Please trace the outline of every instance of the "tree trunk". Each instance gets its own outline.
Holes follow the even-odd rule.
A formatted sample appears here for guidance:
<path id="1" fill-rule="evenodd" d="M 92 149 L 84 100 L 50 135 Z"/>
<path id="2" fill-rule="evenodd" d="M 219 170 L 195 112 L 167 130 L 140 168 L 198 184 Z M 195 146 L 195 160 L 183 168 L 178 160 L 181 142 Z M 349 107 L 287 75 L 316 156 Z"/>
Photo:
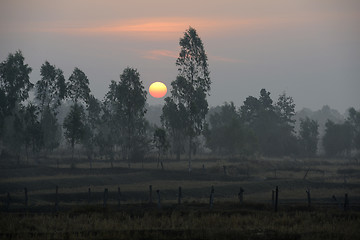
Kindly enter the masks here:
<path id="1" fill-rule="evenodd" d="M 29 159 L 28 146 L 26 143 L 25 145 L 26 156 L 27 162 L 27 166 L 29 163 Z"/>
<path id="2" fill-rule="evenodd" d="M 90 154 L 88 154 L 89 166 L 91 170 L 92 168 L 92 155 Z"/>
<path id="3" fill-rule="evenodd" d="M 189 175 L 191 172 L 191 159 L 192 145 L 192 136 L 190 136 L 189 139 L 189 159 L 188 162 L 189 160 L 188 165 Z"/>
<path id="4" fill-rule="evenodd" d="M 74 149 L 75 141 L 73 138 L 71 143 L 72 149 L 72 158 L 71 159 L 73 163 L 74 157 Z"/>

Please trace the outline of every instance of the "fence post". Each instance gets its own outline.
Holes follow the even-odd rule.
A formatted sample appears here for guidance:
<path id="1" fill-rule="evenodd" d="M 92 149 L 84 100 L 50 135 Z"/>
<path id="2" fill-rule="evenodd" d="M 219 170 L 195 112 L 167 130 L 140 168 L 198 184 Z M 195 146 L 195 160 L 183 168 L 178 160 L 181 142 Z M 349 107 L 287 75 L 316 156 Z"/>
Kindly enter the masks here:
<path id="1" fill-rule="evenodd" d="M 120 207 L 121 198 L 121 194 L 120 187 L 118 187 L 118 207 Z"/>
<path id="2" fill-rule="evenodd" d="M 108 194 L 108 189 L 106 188 L 104 189 L 103 202 L 103 207 L 105 208 L 107 206 Z"/>
<path id="3" fill-rule="evenodd" d="M 152 204 L 152 185 L 149 185 L 149 203 Z"/>
<path id="4" fill-rule="evenodd" d="M 276 191 L 272 190 L 272 205 L 274 208 L 275 204 L 275 192 Z"/>
<path id="5" fill-rule="evenodd" d="M 178 205 L 181 205 L 182 191 L 181 185 L 180 187 L 179 185 L 178 196 Z"/>
<path id="6" fill-rule="evenodd" d="M 243 198 L 244 188 L 243 190 L 241 186 L 240 188 L 240 192 L 239 190 L 238 197 L 241 205 L 243 202 Z"/>
<path id="7" fill-rule="evenodd" d="M 279 211 L 278 210 L 278 186 L 276 186 L 276 188 L 275 192 L 276 190 L 275 195 L 275 212 Z"/>
<path id="8" fill-rule="evenodd" d="M 10 194 L 8 191 L 6 199 L 6 208 L 8 211 L 10 207 L 11 197 L 10 199 Z"/>
<path id="9" fill-rule="evenodd" d="M 310 191 L 309 187 L 306 191 L 307 195 L 308 206 L 310 209 L 311 205 L 311 200 Z"/>
<path id="10" fill-rule="evenodd" d="M 160 192 L 159 190 L 155 191 L 157 192 L 158 200 L 158 209 L 161 209 L 161 205 Z"/>
<path id="11" fill-rule="evenodd" d="M 210 200 L 209 205 L 210 203 L 210 208 L 211 210 L 213 206 L 213 202 L 214 196 L 213 197 L 214 194 L 214 186 L 212 186 L 211 189 Z"/>
<path id="12" fill-rule="evenodd" d="M 25 198 L 25 202 L 24 203 L 26 209 L 28 206 L 28 192 L 26 186 L 24 189 Z"/>
<path id="13" fill-rule="evenodd" d="M 59 202 L 58 189 L 58 185 L 56 185 L 55 201 L 55 211 L 58 211 L 59 206 Z"/>
<path id="14" fill-rule="evenodd" d="M 349 202 L 348 195 L 349 194 L 345 193 L 344 206 L 344 211 L 348 210 L 349 206 Z"/>
<path id="15" fill-rule="evenodd" d="M 91 189 L 89 186 L 88 191 L 88 204 L 92 203 L 91 202 Z"/>

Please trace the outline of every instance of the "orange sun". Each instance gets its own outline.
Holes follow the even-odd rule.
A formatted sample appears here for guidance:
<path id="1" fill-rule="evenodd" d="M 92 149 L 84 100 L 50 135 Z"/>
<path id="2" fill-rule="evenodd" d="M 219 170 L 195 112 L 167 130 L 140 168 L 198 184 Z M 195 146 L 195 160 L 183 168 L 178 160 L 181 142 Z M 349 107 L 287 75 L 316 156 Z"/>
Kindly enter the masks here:
<path id="1" fill-rule="evenodd" d="M 151 95 L 152 96 L 156 98 L 160 98 L 164 97 L 167 92 L 167 88 L 165 84 L 161 82 L 155 82 L 151 84 L 149 88 L 149 92 Z"/>

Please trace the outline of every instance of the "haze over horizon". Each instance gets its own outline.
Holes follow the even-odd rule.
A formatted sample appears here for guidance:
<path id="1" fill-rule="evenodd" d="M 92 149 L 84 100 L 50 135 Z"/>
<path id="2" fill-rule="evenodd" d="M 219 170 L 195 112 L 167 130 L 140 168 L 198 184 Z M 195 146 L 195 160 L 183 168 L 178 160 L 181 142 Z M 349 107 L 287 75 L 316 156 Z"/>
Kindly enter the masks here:
<path id="1" fill-rule="evenodd" d="M 179 52 L 179 39 L 190 25 L 194 27 L 202 40 L 207 53 L 212 83 L 210 95 L 208 99 L 210 107 L 232 101 L 239 107 L 248 96 L 258 96 L 261 88 L 266 88 L 274 101 L 283 92 L 294 98 L 297 111 L 305 107 L 316 110 L 327 104 L 343 113 L 350 107 L 360 109 L 360 2 L 356 0 L 299 0 L 253 1 L 247 0 L 195 1 L 185 0 L 181 2 L 160 0 L 148 1 L 121 1 L 111 0 L 101 1 L 71 0 L 57 1 L 35 0 L 31 1 L 19 0 L 11 1 L 0 1 L 0 61 L 4 61 L 9 54 L 21 49 L 28 65 L 32 67 L 31 82 L 35 83 L 40 77 L 40 67 L 46 60 L 63 70 L 67 79 L 76 66 L 85 72 L 90 81 L 90 88 L 95 97 L 102 99 L 107 91 L 111 80 L 118 80 L 123 69 L 128 66 L 137 68 L 146 89 L 155 81 L 163 81 L 170 89 L 170 83 L 176 78 L 177 72 L 175 62 Z M 156 99 L 148 95 L 148 104 L 163 104 L 163 99 Z"/>

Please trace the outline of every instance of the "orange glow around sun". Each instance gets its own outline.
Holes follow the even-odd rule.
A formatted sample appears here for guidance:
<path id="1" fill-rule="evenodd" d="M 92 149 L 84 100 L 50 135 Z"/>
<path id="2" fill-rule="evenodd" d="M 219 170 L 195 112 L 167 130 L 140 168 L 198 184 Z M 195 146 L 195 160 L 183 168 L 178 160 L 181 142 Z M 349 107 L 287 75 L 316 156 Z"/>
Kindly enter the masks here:
<path id="1" fill-rule="evenodd" d="M 167 92 L 167 88 L 165 84 L 161 82 L 155 82 L 151 84 L 149 88 L 149 92 L 151 95 L 152 96 L 156 98 L 160 98 L 164 97 Z"/>

